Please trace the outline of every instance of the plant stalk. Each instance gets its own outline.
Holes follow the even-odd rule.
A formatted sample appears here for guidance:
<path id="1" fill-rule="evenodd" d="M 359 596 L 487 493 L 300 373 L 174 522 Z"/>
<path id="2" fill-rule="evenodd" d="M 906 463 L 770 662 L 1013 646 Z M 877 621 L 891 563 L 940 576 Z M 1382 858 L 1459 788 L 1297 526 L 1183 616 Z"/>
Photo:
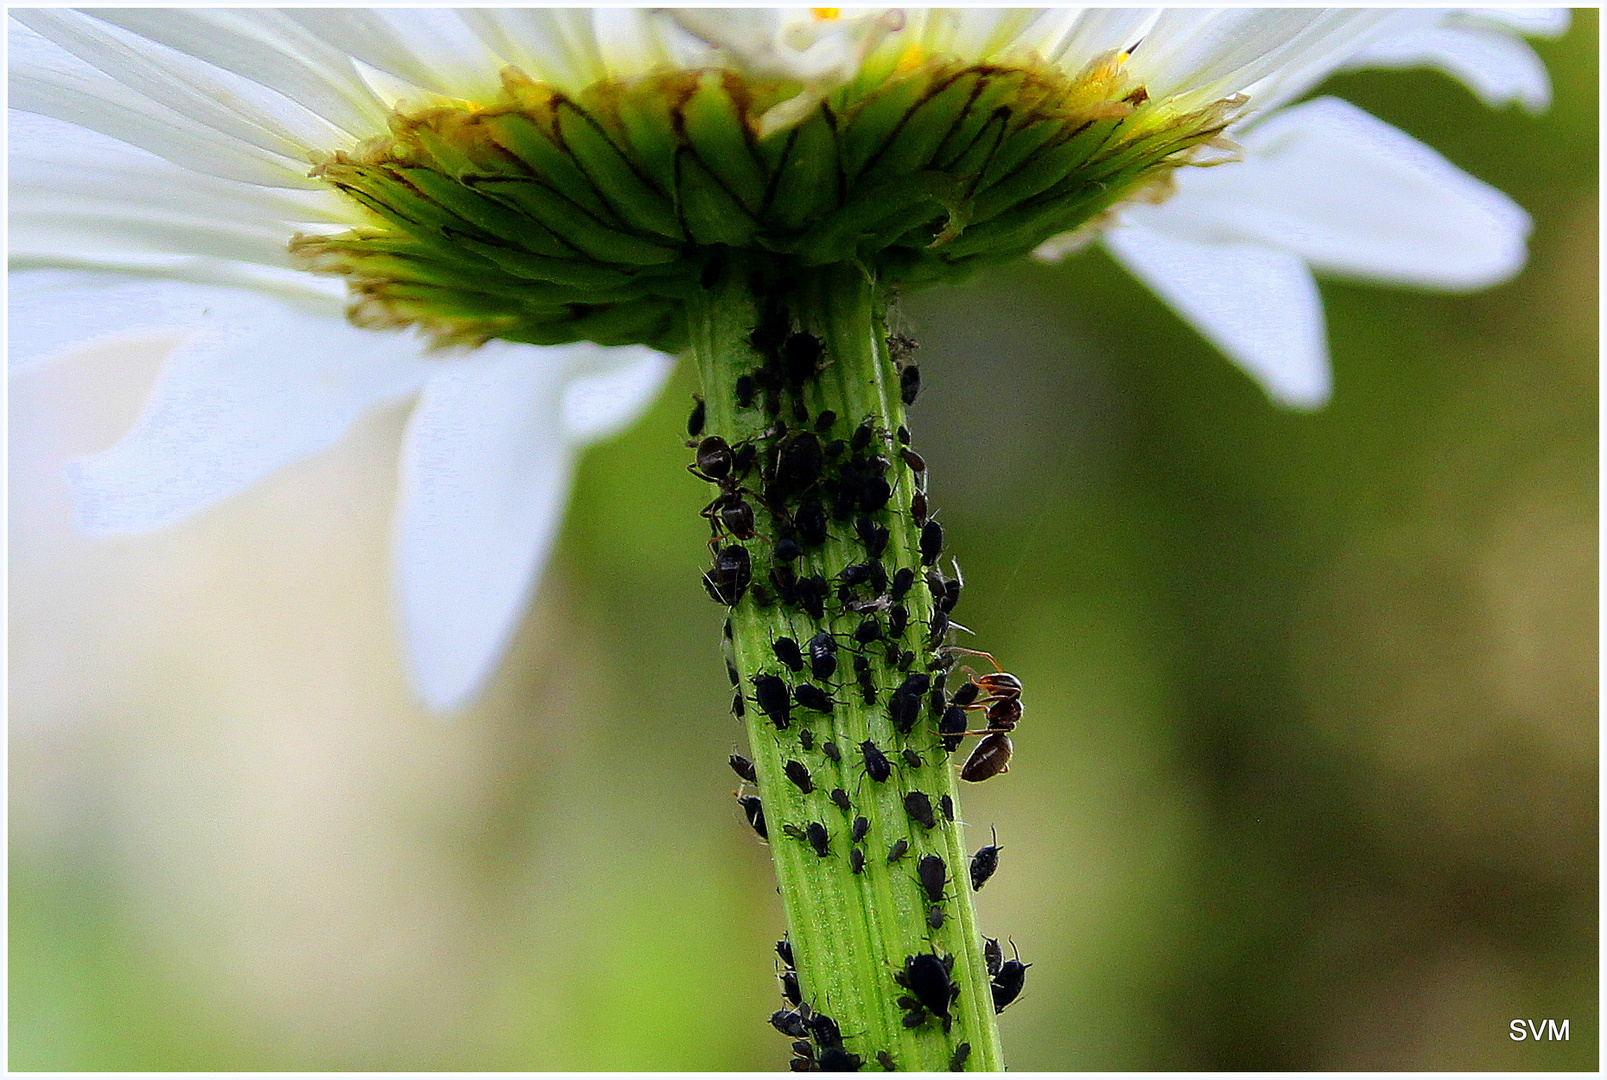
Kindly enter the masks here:
<path id="1" fill-rule="evenodd" d="M 898 362 L 890 355 L 886 314 L 892 296 L 864 268 L 849 263 L 785 271 L 748 256 L 710 264 L 700 293 L 687 303 L 691 344 L 702 381 L 708 435 L 756 452 L 750 472 L 715 488 L 752 505 L 756 535 L 743 541 L 716 529 L 715 550 L 744 546 L 751 562 L 751 582 L 728 613 L 731 655 L 803 1000 L 801 1015 L 828 1014 L 841 1032 L 843 1054 L 824 1060 L 831 1033 L 811 1051 L 817 1064 L 844 1068 L 856 1056 L 866 1067 L 945 1072 L 962 1056 L 964 1070 L 991 1071 L 1004 1067 L 957 809 L 958 785 L 926 691 L 907 735 L 894 723 L 892 697 L 915 674 L 938 681 L 948 635 L 929 636 L 934 606 L 910 502 L 925 485 L 901 454 L 905 415 Z M 879 561 L 888 580 L 908 569 L 915 582 L 901 598 L 908 627 L 892 641 L 859 642 L 854 632 L 870 619 L 885 636 L 892 611 L 885 585 L 879 603 L 873 585 L 839 591 L 845 568 L 870 562 L 863 529 L 888 530 Z M 952 958 L 950 1020 L 896 1002 L 913 991 L 894 979 L 918 953 Z M 826 714 L 792 702 L 785 730 L 761 708 L 755 677 L 816 685 L 830 696 Z M 800 378 L 778 379 L 778 326 L 790 334 L 812 335 L 825 349 Z M 806 442 L 827 411 L 837 420 L 817 437 L 827 451 L 819 474 L 796 483 L 785 460 L 790 442 Z M 796 535 L 812 501 L 830 515 L 827 534 L 791 562 L 775 560 L 777 542 Z M 892 493 L 885 506 L 871 510 L 840 493 L 882 465 L 868 459 L 881 458 Z M 819 574 L 830 585 L 820 618 L 783 596 L 789 572 L 799 580 Z M 838 664 L 827 680 L 812 674 L 806 643 L 822 631 L 831 633 Z M 935 904 L 916 871 L 922 857 L 940 857 L 946 876 Z M 784 637 L 805 648 L 805 668 L 795 673 L 780 661 L 772 645 Z M 869 775 L 861 745 L 869 740 L 892 761 L 886 780 Z M 933 828 L 912 817 L 905 800 L 911 791 L 925 795 L 933 810 Z M 856 454 L 854 431 L 869 421 L 870 445 Z M 873 695 L 856 672 L 856 656 L 868 666 Z M 869 823 L 862 842 L 851 842 L 857 817 Z M 889 850 L 903 840 L 908 853 L 890 863 Z M 806 770 L 810 792 L 786 773 Z M 834 788 L 846 795 L 846 811 L 833 801 Z M 853 870 L 854 849 L 863 853 L 863 869 Z"/>

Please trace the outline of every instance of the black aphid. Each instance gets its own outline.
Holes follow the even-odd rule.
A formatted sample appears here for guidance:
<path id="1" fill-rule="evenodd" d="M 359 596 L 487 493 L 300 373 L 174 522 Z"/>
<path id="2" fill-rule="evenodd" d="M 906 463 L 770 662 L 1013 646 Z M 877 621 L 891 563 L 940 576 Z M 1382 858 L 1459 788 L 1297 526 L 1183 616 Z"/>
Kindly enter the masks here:
<path id="1" fill-rule="evenodd" d="M 850 850 L 850 868 L 852 873 L 856 875 L 862 873 L 865 865 L 865 856 L 863 851 L 857 847 Z"/>
<path id="2" fill-rule="evenodd" d="M 780 973 L 779 977 L 784 997 L 795 1007 L 801 1005 L 802 995 L 797 973 L 791 969 L 786 969 Z"/>
<path id="3" fill-rule="evenodd" d="M 852 843 L 857 844 L 861 842 L 868 833 L 869 827 L 869 820 L 863 816 L 859 816 L 854 819 L 851 828 L 851 839 Z"/>
<path id="4" fill-rule="evenodd" d="M 831 801 L 841 810 L 846 814 L 852 812 L 852 807 L 850 799 L 846 791 L 841 788 L 834 788 L 830 793 Z"/>
<path id="5" fill-rule="evenodd" d="M 907 814 L 928 830 L 935 828 L 936 821 L 929 797 L 924 792 L 912 791 L 904 796 L 903 804 Z"/>
<path id="6" fill-rule="evenodd" d="M 910 506 L 912 518 L 915 525 L 919 527 L 928 523 L 928 503 L 926 493 L 917 491 L 912 497 Z"/>
<path id="7" fill-rule="evenodd" d="M 919 368 L 913 364 L 907 364 L 900 373 L 900 394 L 901 400 L 906 407 L 911 406 L 915 403 L 921 387 Z"/>
<path id="8" fill-rule="evenodd" d="M 893 576 L 889 593 L 890 599 L 896 602 L 901 600 L 908 592 L 915 580 L 915 571 L 911 568 L 906 567 L 898 570 Z"/>
<path id="9" fill-rule="evenodd" d="M 758 796 L 738 796 L 738 801 L 745 813 L 750 825 L 761 839 L 768 840 L 768 834 L 761 801 Z"/>
<path id="10" fill-rule="evenodd" d="M 946 863 L 939 855 L 924 855 L 917 864 L 917 871 L 922 887 L 932 903 L 938 903 L 942 899 L 947 880 Z"/>
<path id="11" fill-rule="evenodd" d="M 773 557 L 776 561 L 784 564 L 789 563 L 803 555 L 803 548 L 794 536 L 787 534 L 782 534 L 778 539 L 773 549 Z"/>
<path id="12" fill-rule="evenodd" d="M 833 702 L 824 690 L 811 684 L 805 683 L 800 683 L 793 688 L 794 697 L 800 706 L 822 713 L 830 713 L 833 709 Z"/>
<path id="13" fill-rule="evenodd" d="M 896 1066 L 892 1058 L 886 1050 L 879 1050 L 876 1054 L 876 1060 L 883 1070 L 889 1072 L 896 1071 Z"/>
<path id="14" fill-rule="evenodd" d="M 943 552 L 944 531 L 940 523 L 934 520 L 928 520 L 922 527 L 919 544 L 919 548 L 923 565 L 932 566 Z"/>
<path id="15" fill-rule="evenodd" d="M 1025 970 L 1032 965 L 1020 963 L 1018 955 L 1013 959 L 1002 963 L 998 972 L 992 979 L 991 987 L 996 1013 L 1001 1011 L 1017 999 L 1024 986 Z"/>
<path id="16" fill-rule="evenodd" d="M 902 636 L 908 624 L 908 611 L 902 603 L 894 603 L 889 610 L 888 618 L 887 633 L 889 637 L 897 638 Z"/>
<path id="17" fill-rule="evenodd" d="M 812 618 L 818 621 L 824 618 L 825 610 L 824 603 L 829 591 L 828 585 L 823 575 L 816 575 L 799 580 L 796 587 L 797 603 Z"/>
<path id="18" fill-rule="evenodd" d="M 839 1046 L 823 1049 L 816 1060 L 820 1072 L 858 1072 L 863 1063 L 860 1057 Z"/>
<path id="19" fill-rule="evenodd" d="M 948 1022 L 950 1018 L 949 1007 L 954 995 L 955 988 L 951 978 L 952 957 L 942 957 L 929 953 L 922 953 L 907 957 L 900 981 L 924 1008 Z"/>
<path id="20" fill-rule="evenodd" d="M 853 639 L 857 644 L 868 645 L 881 639 L 883 634 L 881 623 L 873 616 L 862 621 L 853 632 Z"/>
<path id="21" fill-rule="evenodd" d="M 755 379 L 750 375 L 743 375 L 738 378 L 735 385 L 735 395 L 737 407 L 745 409 L 751 407 L 756 389 Z"/>
<path id="22" fill-rule="evenodd" d="M 927 920 L 928 925 L 932 930 L 941 929 L 944 923 L 944 915 L 940 906 L 936 904 L 929 905 Z"/>
<path id="23" fill-rule="evenodd" d="M 808 640 L 806 647 L 811 671 L 815 678 L 823 681 L 831 678 L 837 668 L 837 644 L 833 635 L 828 631 L 822 630 Z"/>
<path id="24" fill-rule="evenodd" d="M 788 760 L 784 766 L 784 773 L 799 789 L 803 793 L 807 795 L 815 789 L 808 768 L 796 760 Z"/>
<path id="25" fill-rule="evenodd" d="M 971 1051 L 971 1043 L 962 1041 L 955 1049 L 950 1062 L 949 1071 L 954 1072 L 963 1071 Z"/>
<path id="26" fill-rule="evenodd" d="M 778 730 L 785 730 L 790 722 L 791 716 L 791 699 L 785 682 L 779 677 L 763 673 L 753 676 L 756 703 Z"/>
<path id="27" fill-rule="evenodd" d="M 818 500 L 810 499 L 802 503 L 793 516 L 793 523 L 798 531 L 799 538 L 805 545 L 816 547 L 823 545 L 829 539 L 828 520 L 825 508 Z"/>
<path id="28" fill-rule="evenodd" d="M 806 751 L 811 751 L 814 747 L 814 734 L 812 730 L 808 728 L 803 728 L 798 731 L 798 736 L 801 747 Z"/>
<path id="29" fill-rule="evenodd" d="M 1003 964 L 1002 950 L 996 938 L 983 937 L 984 960 L 990 979 L 997 976 Z"/>
<path id="30" fill-rule="evenodd" d="M 729 763 L 734 772 L 742 779 L 750 783 L 756 783 L 756 772 L 753 762 L 734 752 L 729 755 Z"/>
<path id="31" fill-rule="evenodd" d="M 875 433 L 875 416 L 867 416 L 855 430 L 850 441 L 851 448 L 856 454 L 868 448 Z"/>
<path id="32" fill-rule="evenodd" d="M 820 434 L 826 434 L 834 425 L 838 416 L 833 410 L 824 410 L 815 417 L 814 430 Z"/>
<path id="33" fill-rule="evenodd" d="M 706 418 L 706 406 L 703 398 L 694 394 L 694 404 L 687 422 L 687 433 L 689 438 L 697 439 L 702 433 Z"/>
<path id="34" fill-rule="evenodd" d="M 840 763 L 841 759 L 840 749 L 835 742 L 828 740 L 822 744 L 821 749 L 823 755 L 835 763 Z"/>
<path id="35" fill-rule="evenodd" d="M 855 522 L 855 531 L 869 559 L 878 559 L 885 549 L 890 538 L 890 530 L 885 526 L 877 524 L 867 517 L 860 517 Z"/>
<path id="36" fill-rule="evenodd" d="M 789 938 L 784 937 L 776 942 L 775 951 L 786 967 L 795 968 L 796 966 L 791 945 Z"/>
<path id="37" fill-rule="evenodd" d="M 1003 848 L 996 843 L 996 829 L 992 837 L 994 842 L 980 848 L 972 857 L 970 864 L 970 874 L 973 890 L 980 890 L 997 869 L 998 854 Z"/>
<path id="38" fill-rule="evenodd" d="M 900 859 L 907 853 L 909 846 L 908 839 L 901 838 L 890 845 L 887 861 L 890 863 L 896 862 Z"/>
<path id="39" fill-rule="evenodd" d="M 952 797 L 946 793 L 940 797 L 938 804 L 938 810 L 946 820 L 954 821 L 954 806 Z"/>
<path id="40" fill-rule="evenodd" d="M 824 825 L 818 822 L 810 822 L 805 830 L 806 839 L 819 857 L 825 857 L 829 850 L 829 835 Z"/>
<path id="41" fill-rule="evenodd" d="M 772 649 L 778 661 L 790 670 L 796 673 L 802 671 L 804 664 L 803 658 L 797 642 L 790 637 L 782 637 L 772 642 Z"/>
<path id="42" fill-rule="evenodd" d="M 911 768 L 919 768 L 923 763 L 920 753 L 911 747 L 904 747 L 901 752 L 903 758 L 907 766 Z"/>
<path id="43" fill-rule="evenodd" d="M 743 697 L 739 691 L 733 697 L 731 711 L 736 718 L 740 719 L 745 716 L 745 705 Z"/>
<path id="44" fill-rule="evenodd" d="M 874 704 L 877 698 L 877 691 L 872 670 L 868 659 L 862 655 L 857 655 L 853 658 L 856 678 L 861 692 L 862 701 L 866 705 Z"/>
<path id="45" fill-rule="evenodd" d="M 867 774 L 875 782 L 884 782 L 891 776 L 891 764 L 883 751 L 871 740 L 867 740 L 859 744 Z"/>
<path id="46" fill-rule="evenodd" d="M 793 1010 L 778 1010 L 770 1016 L 769 1021 L 778 1031 L 785 1035 L 795 1038 L 802 1038 L 807 1036 L 807 1030 L 799 1013 Z"/>

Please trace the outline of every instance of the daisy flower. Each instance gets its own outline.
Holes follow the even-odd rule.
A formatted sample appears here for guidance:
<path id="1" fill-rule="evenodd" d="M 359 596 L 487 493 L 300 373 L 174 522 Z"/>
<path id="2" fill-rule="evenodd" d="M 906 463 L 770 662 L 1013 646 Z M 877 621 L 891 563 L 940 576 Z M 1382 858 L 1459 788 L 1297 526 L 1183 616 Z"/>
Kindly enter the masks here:
<path id="1" fill-rule="evenodd" d="M 950 280 L 1031 251 L 1053 258 L 1096 239 L 1285 404 L 1318 405 L 1330 388 L 1316 271 L 1439 288 L 1480 288 L 1519 268 L 1529 222 L 1517 206 L 1408 136 L 1334 98 L 1289 105 L 1330 73 L 1357 66 L 1435 65 L 1467 83 L 1486 103 L 1544 107 L 1547 76 L 1521 35 L 1559 33 L 1566 16 L 1534 10 L 1353 10 L 317 9 L 14 9 L 10 39 L 12 360 L 31 364 L 88 341 L 155 332 L 184 333 L 134 428 L 114 447 L 80 461 L 74 476 L 82 526 L 102 534 L 159 529 L 333 443 L 367 408 L 415 397 L 403 453 L 393 558 L 410 666 L 420 696 L 441 711 L 470 702 L 497 663 L 558 527 L 577 449 L 628 424 L 657 393 L 688 334 L 683 304 L 713 248 L 759 249 L 808 261 L 861 260 L 910 288 Z"/>

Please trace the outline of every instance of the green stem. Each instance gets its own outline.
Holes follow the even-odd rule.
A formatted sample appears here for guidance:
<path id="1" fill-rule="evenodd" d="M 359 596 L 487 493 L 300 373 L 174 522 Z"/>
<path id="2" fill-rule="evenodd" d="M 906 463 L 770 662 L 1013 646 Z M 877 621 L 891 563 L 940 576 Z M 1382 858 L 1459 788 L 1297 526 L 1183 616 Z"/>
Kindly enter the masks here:
<path id="1" fill-rule="evenodd" d="M 959 824 L 937 811 L 945 795 L 957 805 L 957 779 L 925 699 L 908 736 L 894 730 L 888 700 L 909 673 L 927 672 L 935 656 L 927 638 L 934 602 L 926 584 L 910 503 L 917 486 L 894 435 L 905 423 L 897 366 L 889 354 L 885 319 L 889 295 L 860 267 L 841 264 L 782 274 L 757 261 L 733 261 L 706 272 L 703 291 L 688 304 L 690 334 L 706 400 L 707 433 L 759 448 L 759 462 L 741 484 L 758 517 L 758 535 L 746 542 L 754 584 L 731 610 L 729 629 L 751 747 L 794 957 L 806 1004 L 836 1021 L 847 1050 L 875 1070 L 882 1051 L 900 1071 L 946 1071 L 961 1044 L 969 1044 L 968 1071 L 998 1071 L 1002 1057 L 968 874 L 969 859 Z M 783 506 L 764 498 L 763 462 L 767 451 L 785 437 L 775 431 L 777 418 L 793 431 L 808 430 L 827 409 L 838 417 L 822 441 L 845 440 L 869 417 L 877 431 L 868 453 L 886 457 L 893 499 L 869 518 L 891 532 L 881 561 L 890 580 L 904 567 L 915 572 L 915 584 L 903 599 L 909 622 L 897 645 L 916 656 L 905 672 L 890 663 L 885 641 L 859 649 L 850 635 L 867 616 L 886 622 L 886 613 L 848 611 L 837 597 L 837 577 L 847 566 L 868 561 L 852 515 L 830 522 L 830 537 L 791 564 L 799 578 L 820 573 L 833 586 L 818 623 L 799 606 L 778 602 L 770 583 L 773 546 L 808 489 Z M 767 412 L 762 391 L 747 408 L 738 407 L 738 381 L 765 363 L 749 340 L 763 310 L 784 310 L 794 330 L 812 333 L 825 344 L 825 362 L 817 375 L 776 396 L 779 418 Z M 790 726 L 779 731 L 754 701 L 754 676 L 779 676 L 789 685 L 822 681 L 784 668 L 771 643 L 786 636 L 802 645 L 824 628 L 840 643 L 837 674 L 823 685 L 834 703 L 827 715 L 794 706 Z M 952 981 L 959 987 L 948 1031 L 936 1016 L 909 1028 L 897 999 L 911 993 L 895 981 L 908 957 L 923 953 L 953 957 Z M 930 901 L 917 876 L 918 861 L 927 855 L 939 855 L 947 870 L 939 929 L 928 925 Z M 867 776 L 859 746 L 870 739 L 893 760 L 892 776 L 882 783 Z M 915 790 L 928 796 L 937 818 L 931 830 L 909 817 L 903 798 Z M 852 821 L 860 815 L 869 821 L 862 874 L 850 867 Z M 855 651 L 870 661 L 876 700 L 865 705 L 853 666 Z M 807 795 L 783 773 L 789 760 L 806 766 L 815 789 Z M 811 822 L 826 826 L 828 854 L 819 856 L 803 832 Z M 844 789 L 852 806 L 846 813 L 830 799 L 834 788 Z M 907 840 L 908 854 L 889 864 L 890 845 Z M 901 757 L 906 746 L 921 756 L 914 768 Z M 835 742 L 841 761 L 831 761 L 823 747 Z M 813 734 L 813 749 L 804 749 L 802 730 Z"/>

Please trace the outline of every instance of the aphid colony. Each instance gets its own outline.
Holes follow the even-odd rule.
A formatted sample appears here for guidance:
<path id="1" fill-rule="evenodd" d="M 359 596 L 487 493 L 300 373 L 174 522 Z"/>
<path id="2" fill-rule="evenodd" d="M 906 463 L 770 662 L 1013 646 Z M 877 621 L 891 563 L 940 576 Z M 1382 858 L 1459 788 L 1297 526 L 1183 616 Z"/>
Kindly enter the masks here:
<path id="1" fill-rule="evenodd" d="M 920 931 L 930 946 L 891 971 L 906 1029 L 935 1023 L 948 1033 L 962 991 L 953 962 L 932 940 L 949 922 L 944 905 L 952 875 L 942 854 L 941 835 L 927 836 L 956 814 L 951 796 L 915 789 L 922 768 L 945 761 L 967 735 L 982 737 L 960 769 L 960 779 L 978 783 L 1008 770 L 1012 749 L 1009 735 L 1021 718 L 1021 680 L 1001 670 L 989 654 L 953 646 L 953 613 L 965 583 L 955 560 L 952 578 L 942 571 L 943 529 L 927 508 L 925 460 L 910 447 L 907 429 L 887 432 L 872 415 L 851 426 L 829 410 L 810 415 L 804 389 L 830 363 L 820 339 L 794 328 L 784 311 L 767 310 L 748 340 L 762 363 L 736 380 L 736 405 L 762 415 L 761 434 L 734 443 L 704 431 L 709 409 L 698 398 L 686 429 L 696 456 L 688 470 L 717 489 L 699 514 L 709 523 L 712 564 L 701 579 L 710 599 L 733 610 L 746 601 L 762 611 L 781 607 L 796 632 L 770 640 L 763 667 L 744 678 L 736 661 L 730 618 L 725 625 L 726 660 L 739 719 L 751 705 L 767 720 L 781 751 L 779 782 L 816 811 L 799 821 L 767 821 L 761 797 L 739 789 L 737 799 L 756 835 L 770 842 L 772 828 L 819 859 L 842 858 L 855 878 L 873 873 L 908 878 L 925 911 Z M 866 1058 L 849 1051 L 837 1023 L 804 995 L 788 939 L 777 943 L 785 1008 L 770 1017 L 772 1025 L 794 1039 L 792 1070 L 856 1071 Z M 872 837 L 880 828 L 854 804 L 866 785 L 894 785 L 908 835 Z M 852 712 L 881 704 L 892 741 L 818 739 L 813 724 L 842 739 L 834 715 L 852 701 Z M 999 1011 L 1019 994 L 1025 969 L 987 960 L 993 1002 Z M 888 343 L 899 366 L 898 395 L 907 407 L 920 391 L 920 371 L 907 361 L 915 343 L 897 337 Z M 968 866 L 972 889 L 980 889 L 998 867 L 997 842 L 978 850 Z M 947 687 L 962 656 L 983 657 L 994 665 L 989 675 L 960 668 L 966 679 L 951 694 Z M 760 783 L 755 763 L 734 752 L 729 764 L 745 785 Z M 953 1048 L 950 1068 L 963 1071 L 972 1047 L 964 1041 Z M 870 1055 L 886 1071 L 899 1067 L 885 1048 Z M 898 514 L 906 550 L 892 552 Z M 986 725 L 969 722 L 980 711 Z M 918 581 L 931 598 L 916 595 Z"/>

